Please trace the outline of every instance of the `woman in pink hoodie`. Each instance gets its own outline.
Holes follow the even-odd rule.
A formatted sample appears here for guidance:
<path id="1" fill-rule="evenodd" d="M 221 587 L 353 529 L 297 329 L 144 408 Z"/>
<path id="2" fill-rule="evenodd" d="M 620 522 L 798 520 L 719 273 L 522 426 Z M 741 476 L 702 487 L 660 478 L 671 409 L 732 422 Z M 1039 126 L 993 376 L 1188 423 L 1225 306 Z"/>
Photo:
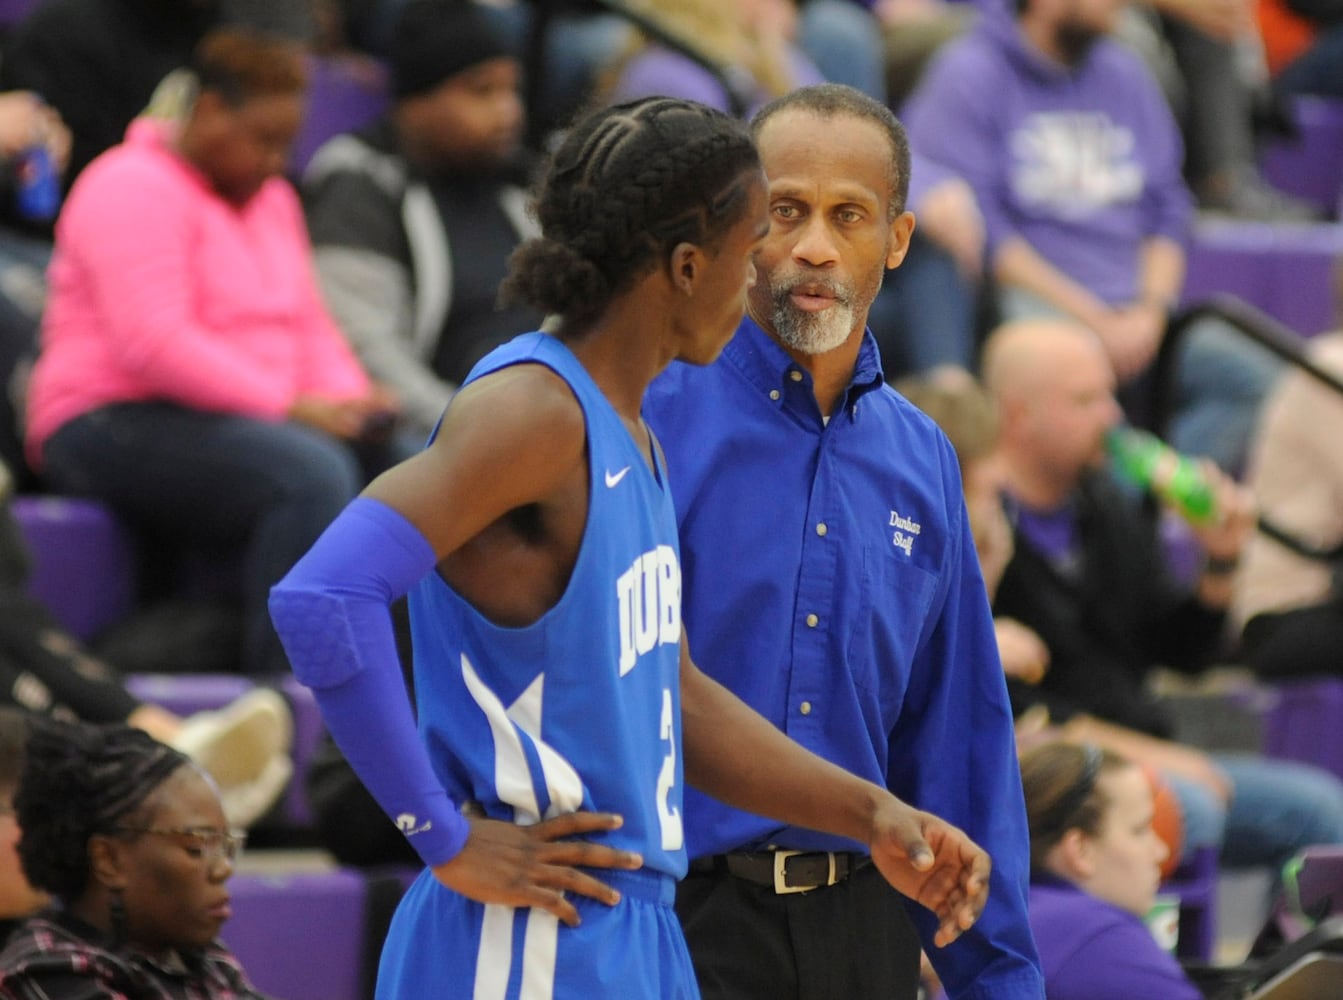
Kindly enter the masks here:
<path id="1" fill-rule="evenodd" d="M 360 459 L 388 433 L 393 402 L 368 379 L 320 301 L 298 199 L 281 174 L 304 111 L 305 83 L 302 55 L 286 45 L 245 31 L 223 28 L 205 38 L 196 53 L 185 110 L 175 122 L 143 118 L 132 123 L 125 141 L 96 159 L 78 179 L 59 217 L 41 349 L 28 392 L 26 441 L 29 460 L 54 490 L 101 499 L 152 536 L 241 549 L 244 574 L 245 672 L 272 674 L 288 669 L 265 612 L 266 593 L 366 481 Z"/>

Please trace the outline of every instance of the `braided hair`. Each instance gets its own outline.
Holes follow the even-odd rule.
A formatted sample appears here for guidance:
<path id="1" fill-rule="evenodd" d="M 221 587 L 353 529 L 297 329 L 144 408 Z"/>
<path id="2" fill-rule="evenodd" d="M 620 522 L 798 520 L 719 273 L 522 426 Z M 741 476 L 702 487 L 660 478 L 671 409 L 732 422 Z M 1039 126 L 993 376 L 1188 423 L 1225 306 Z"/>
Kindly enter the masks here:
<path id="1" fill-rule="evenodd" d="M 27 745 L 26 761 L 14 803 L 23 835 L 17 848 L 28 882 L 69 903 L 83 892 L 89 879 L 88 842 L 92 835 L 111 833 L 118 823 L 133 812 L 172 774 L 190 759 L 139 730 L 123 725 L 94 725 L 37 718 Z"/>
<path id="2" fill-rule="evenodd" d="M 505 301 L 522 301 L 563 317 L 570 324 L 592 320 L 679 243 L 688 242 L 712 251 L 741 217 L 747 203 L 747 171 L 759 169 L 759 157 L 744 124 L 722 113 L 691 101 L 656 97 L 600 109 L 576 125 L 553 156 L 536 199 L 542 236 L 528 241 L 515 251 L 501 293 Z"/>

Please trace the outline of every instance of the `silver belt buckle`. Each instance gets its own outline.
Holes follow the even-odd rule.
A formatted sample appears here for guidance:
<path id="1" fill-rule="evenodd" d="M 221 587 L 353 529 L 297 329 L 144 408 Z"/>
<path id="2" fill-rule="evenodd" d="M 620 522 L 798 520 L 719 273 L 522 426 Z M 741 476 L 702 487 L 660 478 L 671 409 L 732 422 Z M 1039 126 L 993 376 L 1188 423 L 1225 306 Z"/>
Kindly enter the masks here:
<path id="1" fill-rule="evenodd" d="M 774 855 L 774 890 L 776 894 L 792 894 L 806 892 L 818 887 L 814 885 L 806 886 L 790 886 L 785 883 L 786 861 L 789 857 L 808 852 L 796 850 L 775 850 Z M 829 871 L 826 885 L 833 885 L 835 881 L 835 856 L 833 852 L 828 852 Z"/>

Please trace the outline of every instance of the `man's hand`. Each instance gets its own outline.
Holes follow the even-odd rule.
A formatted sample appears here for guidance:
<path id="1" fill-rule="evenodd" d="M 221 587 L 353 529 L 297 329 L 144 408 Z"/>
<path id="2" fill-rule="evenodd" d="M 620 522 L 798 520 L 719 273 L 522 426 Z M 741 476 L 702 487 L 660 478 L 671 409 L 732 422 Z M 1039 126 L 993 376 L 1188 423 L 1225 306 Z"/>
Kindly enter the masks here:
<path id="1" fill-rule="evenodd" d="M 1112 363 L 1116 377 L 1122 385 L 1145 371 L 1154 360 L 1165 332 L 1167 317 L 1164 311 L 1145 303 L 1134 303 L 1110 311 L 1095 329 Z"/>
<path id="2" fill-rule="evenodd" d="M 471 829 L 465 848 L 451 860 L 433 868 L 434 875 L 443 885 L 479 902 L 545 909 L 571 927 L 581 922 L 576 908 L 564 895 L 571 892 L 614 906 L 621 898 L 617 891 L 578 868 L 640 869 L 644 861 L 640 855 L 585 841 L 565 838 L 618 829 L 624 821 L 618 816 L 606 813 L 575 812 L 527 826 L 480 818 L 471 818 Z"/>
<path id="3" fill-rule="evenodd" d="M 1038 684 L 1043 678 L 1048 669 L 1050 656 L 1048 648 L 1036 632 L 1015 619 L 999 616 L 994 618 L 994 627 L 1000 658 L 1005 674 L 1032 685 Z"/>
<path id="4" fill-rule="evenodd" d="M 990 857 L 962 831 L 931 814 L 915 809 L 892 797 L 877 815 L 870 847 L 873 861 L 887 881 L 900 892 L 931 910 L 940 921 L 934 942 L 939 947 L 946 947 L 975 923 L 987 903 L 991 865 Z"/>

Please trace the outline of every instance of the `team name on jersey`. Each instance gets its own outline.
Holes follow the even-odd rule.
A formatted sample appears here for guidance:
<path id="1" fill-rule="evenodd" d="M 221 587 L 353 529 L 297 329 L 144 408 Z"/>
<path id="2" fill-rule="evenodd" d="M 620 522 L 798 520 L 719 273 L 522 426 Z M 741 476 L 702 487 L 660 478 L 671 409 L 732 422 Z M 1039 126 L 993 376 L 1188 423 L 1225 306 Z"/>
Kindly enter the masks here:
<path id="1" fill-rule="evenodd" d="M 620 646 L 619 673 L 624 676 L 636 665 L 638 658 L 662 644 L 679 643 L 681 636 L 681 573 L 675 549 L 666 545 L 661 545 L 636 558 L 630 568 L 619 576 L 616 586 L 619 611 Z"/>

